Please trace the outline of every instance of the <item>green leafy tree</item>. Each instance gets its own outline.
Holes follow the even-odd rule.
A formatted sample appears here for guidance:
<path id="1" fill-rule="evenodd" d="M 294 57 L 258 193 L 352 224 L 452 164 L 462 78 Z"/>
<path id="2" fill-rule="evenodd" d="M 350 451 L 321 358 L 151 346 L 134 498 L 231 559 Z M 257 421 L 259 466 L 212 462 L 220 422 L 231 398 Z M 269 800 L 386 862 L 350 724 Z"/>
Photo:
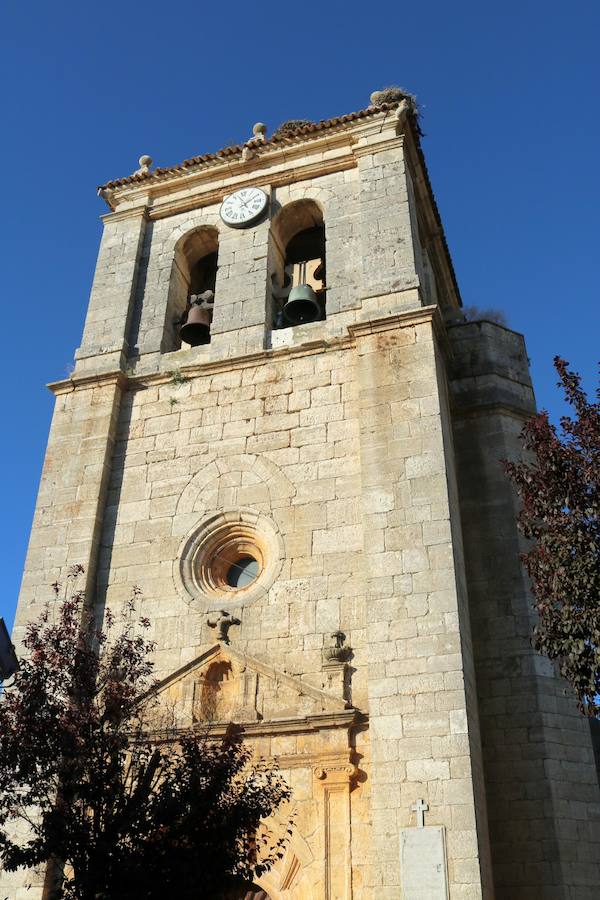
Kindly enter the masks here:
<path id="1" fill-rule="evenodd" d="M 276 769 L 265 761 L 253 759 L 250 749 L 230 733 L 218 740 L 193 730 L 180 735 L 170 728 L 157 729 L 152 707 L 152 643 L 145 637 L 149 622 L 135 617 L 136 591 L 119 628 L 109 612 L 101 629 L 85 616 L 85 597 L 75 586 L 82 567 L 76 567 L 70 576 L 75 585 L 64 600 L 49 604 L 39 621 L 28 625 L 20 668 L 0 703 L 0 866 L 8 871 L 49 863 L 54 897 L 76 900 L 128 900 L 169 896 L 180 898 L 217 897 L 230 876 L 249 881 L 268 870 L 282 854 L 286 836 L 275 836 L 264 822 L 290 797 L 289 788 Z"/>
<path id="2" fill-rule="evenodd" d="M 549 420 L 547 412 L 541 411 L 525 424 L 522 434 L 529 459 L 523 462 L 506 462 L 505 467 L 523 502 L 517 522 L 523 535 L 531 541 L 531 547 L 522 557 L 530 578 L 539 620 L 534 630 L 533 641 L 536 650 L 557 662 L 561 674 L 573 687 L 582 712 L 591 717 L 600 717 L 600 403 L 590 401 L 582 389 L 580 376 L 568 369 L 569 363 L 556 356 L 554 364 L 567 400 L 574 412 L 573 416 L 562 416 L 560 433 Z"/>

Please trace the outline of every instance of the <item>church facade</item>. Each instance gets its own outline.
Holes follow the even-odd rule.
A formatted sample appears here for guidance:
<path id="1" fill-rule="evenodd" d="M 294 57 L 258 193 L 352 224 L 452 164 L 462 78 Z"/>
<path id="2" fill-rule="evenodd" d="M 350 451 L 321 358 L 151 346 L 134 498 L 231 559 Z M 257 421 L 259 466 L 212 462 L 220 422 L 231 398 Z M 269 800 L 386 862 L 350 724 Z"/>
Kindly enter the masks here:
<path id="1" fill-rule="evenodd" d="M 418 119 L 409 96 L 377 93 L 365 110 L 315 124 L 293 123 L 270 136 L 259 122 L 246 143 L 160 170 L 145 156 L 138 171 L 99 190 L 108 207 L 83 337 L 71 378 L 51 385 L 56 402 L 13 638 L 15 643 L 72 564 L 83 564 L 89 601 L 117 610 L 139 584 L 156 643 L 157 690 L 174 706 L 181 729 L 210 723 L 215 732 L 232 720 L 258 753 L 277 760 L 293 789 L 294 833 L 281 863 L 240 896 L 286 900 L 530 900 L 593 900 L 600 884 L 600 801 L 589 730 L 551 665 L 531 650 L 532 611 L 515 524 L 517 502 L 499 461 L 520 454 L 519 429 L 535 407 L 523 337 L 497 323 L 463 321 L 459 292 L 421 149 Z M 31 900 L 43 894 L 43 875 L 0 875 L 0 895 Z"/>

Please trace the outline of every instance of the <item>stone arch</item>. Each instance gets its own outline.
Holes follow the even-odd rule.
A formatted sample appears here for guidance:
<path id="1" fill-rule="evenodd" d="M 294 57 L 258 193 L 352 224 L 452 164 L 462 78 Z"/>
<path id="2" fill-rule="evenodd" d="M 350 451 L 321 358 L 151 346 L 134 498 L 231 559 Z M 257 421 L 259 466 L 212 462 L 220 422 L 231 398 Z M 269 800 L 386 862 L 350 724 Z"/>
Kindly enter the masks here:
<path id="1" fill-rule="evenodd" d="M 278 187 L 276 192 L 281 209 L 290 203 L 304 199 L 313 199 L 321 205 L 324 215 L 327 216 L 328 206 L 329 202 L 335 199 L 334 191 L 329 188 L 320 186 L 315 183 L 307 184 L 302 182 Z"/>
<path id="2" fill-rule="evenodd" d="M 178 257 L 190 267 L 202 256 L 218 247 L 219 235 L 218 229 L 215 225 L 203 223 L 205 224 L 199 224 L 184 232 L 174 245 L 173 253 L 176 258 Z"/>
<path id="3" fill-rule="evenodd" d="M 309 868 L 314 861 L 313 853 L 304 839 L 294 827 L 292 836 L 283 857 L 268 872 L 254 880 L 252 884 L 248 884 L 248 888 L 256 892 L 248 897 L 242 893 L 235 895 L 235 885 L 231 886 L 233 893 L 224 895 L 222 900 L 299 900 L 316 900 L 322 896 L 322 886 L 319 882 L 319 875 L 313 872 L 309 873 Z M 282 831 L 288 827 L 286 823 L 281 822 Z M 240 882 L 240 888 L 246 883 Z"/>
<path id="4" fill-rule="evenodd" d="M 210 664 L 204 676 L 201 689 L 200 702 L 200 716 L 205 721 L 224 721 L 230 718 L 234 706 L 236 686 L 233 677 L 231 662 L 227 660 L 219 660 Z"/>
<path id="5" fill-rule="evenodd" d="M 212 207 L 210 208 L 201 208 L 187 213 L 184 218 L 175 219 L 170 231 L 164 235 L 161 253 L 163 257 L 167 257 L 169 261 L 172 260 L 176 247 L 185 236 L 197 229 L 205 227 L 213 227 L 220 233 L 220 220 L 218 214 L 218 207 Z"/>
<path id="6" fill-rule="evenodd" d="M 214 585 L 214 554 L 228 554 L 230 547 L 245 547 L 248 554 L 260 562 L 260 576 L 237 596 L 238 605 L 255 602 L 270 589 L 284 565 L 286 536 L 292 527 L 293 516 L 282 524 L 281 517 L 274 519 L 273 514 L 279 509 L 290 509 L 297 489 L 278 466 L 270 460 L 253 454 L 241 454 L 223 459 L 214 457 L 192 478 L 180 496 L 172 527 L 172 535 L 182 540 L 173 564 L 172 575 L 176 589 L 185 602 L 195 604 L 205 609 L 218 609 L 222 603 L 223 584 Z"/>
<path id="7" fill-rule="evenodd" d="M 232 880 L 213 900 L 278 900 L 278 898 L 272 896 L 261 886 L 256 882 L 250 882 L 239 879 Z"/>
<path id="8" fill-rule="evenodd" d="M 304 900 L 317 900 L 321 895 L 318 884 L 314 885 L 315 873 L 313 868 L 314 856 L 308 844 L 295 827 L 283 857 L 275 865 L 272 869 L 255 882 L 266 891 L 272 900 L 296 900 L 300 898 Z M 286 822 L 281 828 L 287 828 Z"/>
<path id="9" fill-rule="evenodd" d="M 316 199 L 312 191 L 308 195 L 304 192 L 304 196 L 291 200 L 280 207 L 274 216 L 271 223 L 271 234 L 284 245 L 300 231 L 317 223 L 324 223 L 325 209 L 323 203 Z"/>
<path id="10" fill-rule="evenodd" d="M 180 520 L 182 527 L 178 534 L 183 534 L 187 529 L 191 516 L 199 518 L 211 509 L 238 506 L 249 506 L 267 515 L 272 509 L 291 503 L 297 489 L 279 467 L 269 459 L 251 454 L 241 454 L 227 458 L 212 457 L 191 480 L 182 493 L 178 503 L 173 527 Z"/>

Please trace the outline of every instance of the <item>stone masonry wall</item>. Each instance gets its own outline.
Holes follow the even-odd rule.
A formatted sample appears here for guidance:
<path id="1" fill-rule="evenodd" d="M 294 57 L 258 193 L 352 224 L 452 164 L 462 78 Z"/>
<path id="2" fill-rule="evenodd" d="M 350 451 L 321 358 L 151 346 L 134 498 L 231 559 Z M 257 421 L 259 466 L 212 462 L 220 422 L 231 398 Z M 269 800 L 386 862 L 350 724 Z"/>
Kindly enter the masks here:
<path id="1" fill-rule="evenodd" d="M 51 585 L 57 581 L 66 586 L 69 568 L 77 563 L 86 567 L 83 581 L 78 584 L 92 598 L 96 583 L 96 569 L 105 497 L 112 455 L 116 421 L 118 416 L 121 391 L 120 378 L 107 378 L 78 390 L 68 389 L 57 396 L 40 485 L 13 633 L 13 640 L 19 654 L 27 623 L 39 617 L 46 603 L 53 600 Z M 19 870 L 13 874 L 0 872 L 0 896 L 15 900 L 30 900 L 41 895 L 44 873 Z"/>
<path id="2" fill-rule="evenodd" d="M 327 321 L 304 327 L 306 334 L 340 336 L 355 321 L 420 305 L 415 257 L 419 245 L 409 204 L 406 166 L 401 144 L 377 153 L 376 143 L 361 152 L 355 168 L 266 189 L 270 196 L 269 215 L 250 229 L 230 229 L 219 220 L 219 203 L 205 205 L 191 211 L 147 221 L 144 207 L 133 209 L 126 218 L 108 219 L 99 258 L 82 349 L 78 353 L 80 370 L 90 368 L 87 359 L 94 352 L 104 368 L 117 358 L 110 352 L 125 347 L 140 371 L 161 366 L 159 354 L 169 353 L 173 330 L 167 299 L 172 281 L 180 277 L 174 266 L 177 245 L 194 230 L 204 227 L 216 228 L 219 235 L 219 256 L 211 345 L 194 350 L 208 360 L 256 352 L 269 345 L 271 328 L 269 237 L 270 221 L 285 204 L 309 198 L 321 206 L 325 224 L 328 280 Z M 274 332 L 278 339 L 286 340 L 286 332 Z"/>
<path id="3" fill-rule="evenodd" d="M 411 823 L 410 805 L 420 796 L 430 803 L 429 823 L 447 825 L 451 899 L 483 896 L 479 856 L 486 857 L 485 827 L 478 837 L 473 772 L 480 772 L 476 739 L 469 743 L 470 729 L 476 730 L 476 711 L 468 710 L 465 692 L 471 666 L 468 624 L 462 634 L 452 547 L 445 478 L 445 457 L 437 382 L 437 364 L 430 322 L 426 315 L 423 324 L 398 327 L 331 350 L 302 350 L 256 364 L 240 361 L 225 371 L 135 388 L 123 399 L 107 500 L 100 566 L 101 597 L 114 609 L 128 596 L 134 583 L 143 588 L 144 611 L 153 622 L 158 676 L 168 675 L 214 644 L 214 632 L 206 625 L 207 607 L 183 595 L 177 583 L 178 556 L 187 536 L 216 511 L 247 506 L 271 519 L 283 542 L 281 569 L 273 586 L 252 603 L 227 605 L 242 623 L 230 631 L 235 646 L 314 684 L 322 679 L 322 650 L 333 631 L 342 628 L 353 651 L 352 704 L 370 713 L 374 758 L 367 776 L 374 794 L 373 874 L 364 870 L 359 881 L 382 896 L 398 896 L 398 829 Z"/>
<path id="4" fill-rule="evenodd" d="M 252 365 L 239 365 L 227 371 L 194 377 L 182 384 L 165 383 L 132 391 L 123 402 L 106 509 L 101 572 L 110 606 L 126 598 L 133 582 L 142 588 L 148 613 L 156 627 L 158 673 L 169 674 L 214 641 L 214 632 L 206 626 L 199 607 L 184 602 L 174 582 L 173 569 L 182 541 L 210 512 L 235 507 L 249 507 L 272 518 L 286 548 L 279 577 L 266 596 L 241 610 L 242 624 L 235 638 L 240 647 L 303 674 L 320 672 L 323 638 L 341 626 L 358 653 L 364 642 L 364 596 L 362 588 L 362 539 L 355 384 L 350 348 Z M 366 698 L 365 672 L 359 674 L 353 687 L 359 697 Z"/>
<path id="5" fill-rule="evenodd" d="M 210 347 L 200 348 L 206 358 L 229 357 L 262 350 L 266 345 L 271 328 L 269 310 L 270 275 L 268 257 L 270 220 L 284 204 L 307 198 L 315 200 L 323 209 L 326 227 L 328 271 L 332 273 L 327 312 L 332 318 L 346 308 L 359 308 L 361 246 L 359 240 L 358 172 L 353 170 L 306 181 L 298 185 L 286 185 L 270 190 L 270 215 L 251 229 L 233 229 L 225 227 L 219 218 L 219 203 L 150 223 L 141 253 L 141 269 L 129 342 L 132 350 L 141 356 L 144 367 L 152 363 L 152 355 L 164 350 L 164 334 L 170 330 L 170 323 L 165 323 L 166 299 L 172 277 L 176 247 L 190 232 L 203 227 L 216 228 L 219 234 L 218 269 Z M 344 316 L 343 325 L 356 319 L 356 313 L 349 318 Z"/>
<path id="6" fill-rule="evenodd" d="M 117 370 L 123 365 L 128 352 L 128 338 L 134 297 L 138 282 L 139 263 L 147 224 L 145 208 L 143 207 L 124 217 L 116 216 L 105 223 L 84 329 L 81 346 L 76 352 L 79 373 L 90 369 L 92 372 Z"/>
<path id="7" fill-rule="evenodd" d="M 449 887 L 451 899 L 491 896 L 485 812 L 476 809 L 475 798 L 482 799 L 476 709 L 469 705 L 472 659 L 465 598 L 459 598 L 460 547 L 453 549 L 447 457 L 452 451 L 444 442 L 443 405 L 439 402 L 437 346 L 430 317 L 405 320 L 357 337 L 357 363 L 361 424 L 361 464 L 368 613 L 369 708 L 372 758 L 372 807 L 375 868 L 374 888 L 378 896 L 392 899 L 399 896 L 398 831 L 412 822 L 411 806 L 421 797 L 429 804 L 428 823 L 446 825 L 448 836 Z"/>

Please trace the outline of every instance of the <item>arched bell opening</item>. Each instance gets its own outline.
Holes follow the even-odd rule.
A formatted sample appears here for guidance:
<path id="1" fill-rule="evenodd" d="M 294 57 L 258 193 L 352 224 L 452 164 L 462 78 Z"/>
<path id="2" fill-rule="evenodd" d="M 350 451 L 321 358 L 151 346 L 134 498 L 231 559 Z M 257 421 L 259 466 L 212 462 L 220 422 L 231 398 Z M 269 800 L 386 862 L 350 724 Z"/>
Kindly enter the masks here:
<path id="1" fill-rule="evenodd" d="M 209 343 L 215 293 L 216 278 L 218 266 L 218 230 L 211 226 L 203 226 L 183 236 L 176 246 L 169 291 L 169 297 L 164 350 L 175 350 L 182 346 L 197 346 Z"/>
<path id="2" fill-rule="evenodd" d="M 272 268 L 273 328 L 285 328 L 326 318 L 326 243 L 324 219 L 321 207 L 315 200 L 305 199 L 290 203 L 282 208 L 273 221 L 271 232 Z"/>

